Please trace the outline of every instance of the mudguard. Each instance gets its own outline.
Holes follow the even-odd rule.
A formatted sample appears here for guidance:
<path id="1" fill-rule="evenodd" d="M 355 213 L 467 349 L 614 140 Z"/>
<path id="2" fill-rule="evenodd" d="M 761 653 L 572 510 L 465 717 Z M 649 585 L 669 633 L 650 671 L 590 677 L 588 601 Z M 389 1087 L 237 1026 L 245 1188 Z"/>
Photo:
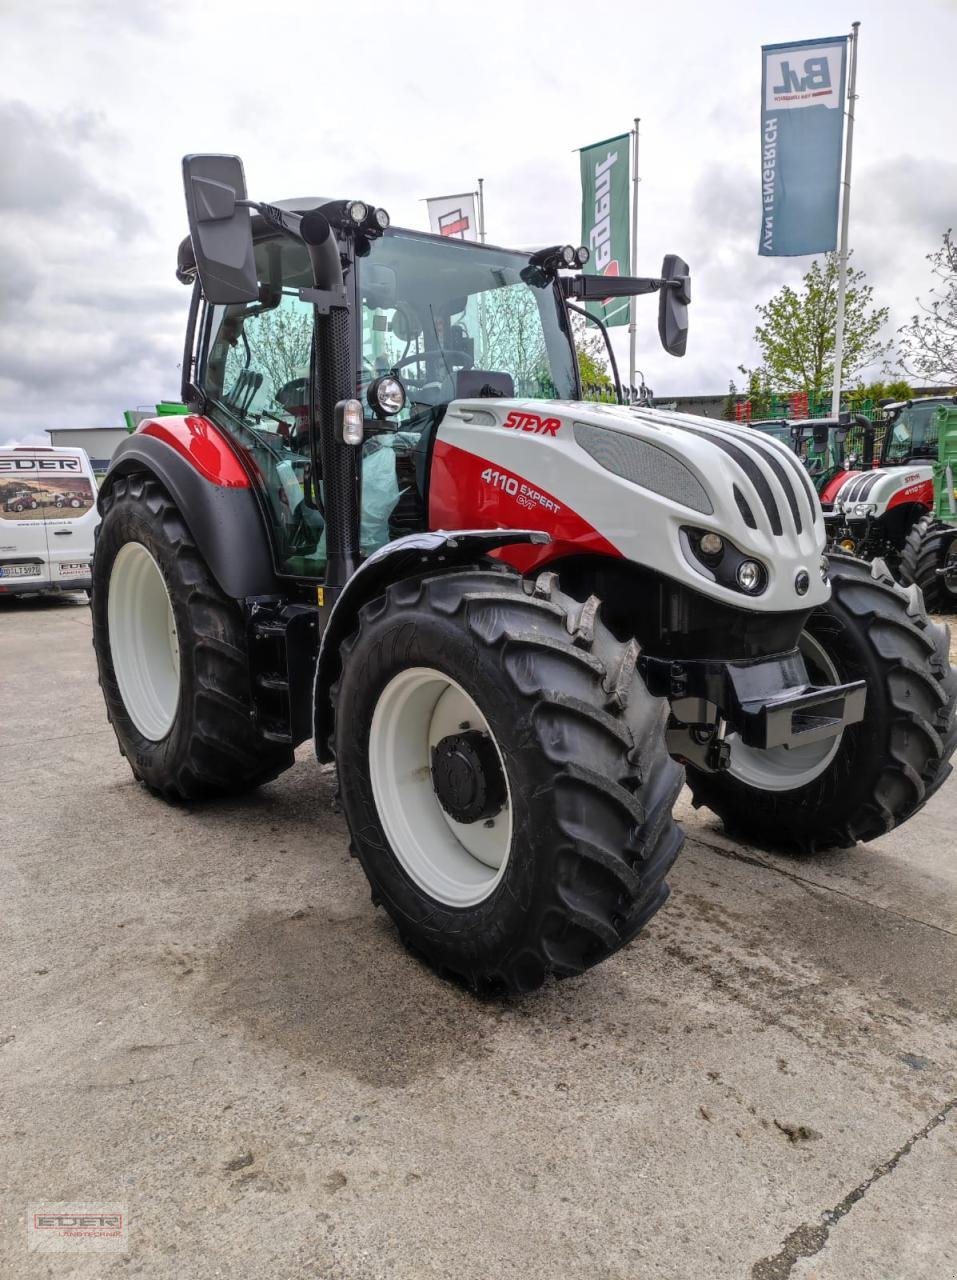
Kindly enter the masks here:
<path id="1" fill-rule="evenodd" d="M 137 471 L 148 471 L 162 484 L 176 505 L 199 550 L 224 594 L 234 598 L 278 594 L 283 589 L 275 575 L 269 539 L 260 507 L 250 481 L 239 460 L 223 436 L 208 419 L 192 416 L 146 421 L 116 450 L 100 490 L 100 506 L 115 477 Z"/>
<path id="2" fill-rule="evenodd" d="M 546 543 L 551 540 L 547 533 L 531 530 L 497 529 L 493 530 L 444 530 L 413 534 L 388 543 L 370 556 L 351 577 L 336 600 L 322 635 L 316 669 L 313 703 L 315 752 L 320 763 L 334 759 L 330 743 L 334 726 L 334 713 L 329 693 L 339 674 L 341 645 L 354 629 L 359 610 L 390 583 L 435 568 L 443 572 L 474 563 L 499 547 L 520 543 Z"/>

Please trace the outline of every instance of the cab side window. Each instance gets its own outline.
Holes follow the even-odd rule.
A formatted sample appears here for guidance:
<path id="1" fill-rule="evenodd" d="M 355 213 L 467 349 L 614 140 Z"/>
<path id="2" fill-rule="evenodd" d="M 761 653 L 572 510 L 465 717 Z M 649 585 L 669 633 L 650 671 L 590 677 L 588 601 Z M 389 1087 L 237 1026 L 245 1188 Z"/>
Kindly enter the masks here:
<path id="1" fill-rule="evenodd" d="M 326 564 L 325 531 L 320 478 L 312 474 L 310 430 L 311 358 L 313 338 L 313 308 L 299 298 L 299 289 L 311 279 L 304 247 L 286 238 L 257 244 L 256 257 L 260 278 L 260 296 L 256 303 L 210 307 L 207 318 L 206 356 L 200 380 L 210 403 L 210 415 L 251 454 L 261 474 L 270 512 L 281 571 L 301 576 L 322 578 Z"/>

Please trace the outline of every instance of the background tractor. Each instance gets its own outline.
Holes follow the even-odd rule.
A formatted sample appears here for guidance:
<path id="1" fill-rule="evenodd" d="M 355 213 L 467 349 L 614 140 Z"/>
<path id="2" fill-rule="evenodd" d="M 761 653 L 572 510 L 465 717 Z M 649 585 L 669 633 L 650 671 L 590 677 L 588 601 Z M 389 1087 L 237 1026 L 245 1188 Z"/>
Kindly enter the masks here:
<path id="1" fill-rule="evenodd" d="M 319 760 L 334 761 L 354 853 L 405 942 L 439 971 L 481 990 L 531 990 L 549 975 L 575 975 L 629 943 L 667 897 L 666 875 L 683 839 L 671 813 L 686 770 L 695 797 L 748 837 L 805 849 L 868 840 L 909 818 L 950 772 L 957 682 L 947 662 L 947 629 L 928 620 L 918 593 L 855 561 L 823 558 L 824 524 L 816 492 L 794 451 L 755 432 L 643 406 L 583 402 L 569 314 L 576 303 L 658 291 L 660 339 L 672 355 L 684 353 L 690 292 L 687 265 L 670 254 L 654 279 L 582 274 L 588 250 L 559 245 L 532 254 L 392 228 L 386 211 L 362 200 L 250 201 L 236 156 L 188 156 L 183 163 L 190 236 L 179 248 L 178 277 L 192 287 L 181 388 L 188 414 L 147 420 L 117 450 L 101 490 L 92 608 L 100 683 L 120 746 L 138 780 L 171 802 L 251 789 L 289 767 L 296 746 L 312 736 Z"/>
<path id="2" fill-rule="evenodd" d="M 921 588 L 927 607 L 933 611 L 957 612 L 957 404 L 942 404 L 935 410 L 932 430 L 937 442 L 937 458 L 933 467 L 934 489 L 934 505 L 932 510 L 919 518 L 909 531 L 901 557 L 899 569 L 900 579 L 905 585 L 915 583 Z"/>
<path id="3" fill-rule="evenodd" d="M 955 404 L 955 397 L 924 397 L 885 406 L 883 420 L 875 430 L 880 442 L 875 465 L 868 467 L 865 453 L 859 470 L 850 471 L 833 495 L 833 507 L 828 519 L 831 545 L 867 560 L 882 558 L 895 576 L 899 575 L 902 555 L 912 529 L 931 512 L 934 504 L 934 464 L 938 455 L 936 411 L 942 406 Z"/>

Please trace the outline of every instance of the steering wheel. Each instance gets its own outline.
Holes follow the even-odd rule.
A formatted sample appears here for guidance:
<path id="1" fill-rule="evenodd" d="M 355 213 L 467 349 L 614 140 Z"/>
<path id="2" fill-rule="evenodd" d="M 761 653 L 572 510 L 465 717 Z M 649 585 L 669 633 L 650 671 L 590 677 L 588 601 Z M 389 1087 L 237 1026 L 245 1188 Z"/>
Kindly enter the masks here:
<path id="1" fill-rule="evenodd" d="M 403 357 L 393 364 L 391 372 L 396 373 L 405 366 L 415 363 L 421 363 L 431 356 L 439 356 L 444 359 L 449 367 L 467 368 L 472 366 L 473 358 L 461 350 L 439 347 L 426 349 Z"/>

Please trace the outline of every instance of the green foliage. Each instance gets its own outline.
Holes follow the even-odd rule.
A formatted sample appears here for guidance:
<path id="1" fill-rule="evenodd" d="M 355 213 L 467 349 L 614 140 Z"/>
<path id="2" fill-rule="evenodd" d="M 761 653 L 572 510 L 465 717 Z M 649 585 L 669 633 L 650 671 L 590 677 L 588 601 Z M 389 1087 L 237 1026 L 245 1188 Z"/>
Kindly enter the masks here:
<path id="1" fill-rule="evenodd" d="M 742 393 L 746 400 L 751 402 L 751 417 L 771 417 L 771 399 L 775 395 L 771 389 L 771 382 L 766 369 L 746 369 L 745 365 L 738 365 L 738 369 L 745 377 L 745 388 Z"/>
<path id="2" fill-rule="evenodd" d="M 877 409 L 881 400 L 887 399 L 895 401 L 910 399 L 915 394 L 909 383 L 901 379 L 887 381 L 875 381 L 868 384 L 860 384 L 846 395 L 846 408 L 853 413 L 869 413 Z"/>
<path id="3" fill-rule="evenodd" d="M 943 234 L 941 247 L 926 256 L 934 279 L 926 302 L 918 298 L 919 313 L 912 316 L 910 321 L 898 330 L 902 364 L 911 376 L 934 383 L 947 384 L 957 382 L 957 245 L 953 238 L 952 229 L 948 228 Z"/>
<path id="4" fill-rule="evenodd" d="M 722 418 L 726 421 L 732 422 L 736 420 L 736 406 L 740 397 L 735 383 L 732 378 L 729 382 L 729 391 L 722 408 Z"/>
<path id="5" fill-rule="evenodd" d="M 607 350 L 601 331 L 594 327 L 589 327 L 583 318 L 572 314 L 572 328 L 581 379 L 587 400 L 615 401 L 615 390 L 607 362 Z"/>
<path id="6" fill-rule="evenodd" d="M 822 393 L 833 381 L 838 275 L 838 255 L 829 252 L 822 261 L 815 260 L 805 275 L 798 291 L 786 284 L 765 304 L 756 307 L 762 321 L 755 329 L 755 339 L 761 351 L 763 367 L 771 383 L 782 392 Z M 888 307 L 873 307 L 873 288 L 866 283 L 865 273 L 849 267 L 847 275 L 842 373 L 845 380 L 850 381 L 865 367 L 887 356 L 891 344 L 881 342 L 880 333 L 889 316 Z"/>

